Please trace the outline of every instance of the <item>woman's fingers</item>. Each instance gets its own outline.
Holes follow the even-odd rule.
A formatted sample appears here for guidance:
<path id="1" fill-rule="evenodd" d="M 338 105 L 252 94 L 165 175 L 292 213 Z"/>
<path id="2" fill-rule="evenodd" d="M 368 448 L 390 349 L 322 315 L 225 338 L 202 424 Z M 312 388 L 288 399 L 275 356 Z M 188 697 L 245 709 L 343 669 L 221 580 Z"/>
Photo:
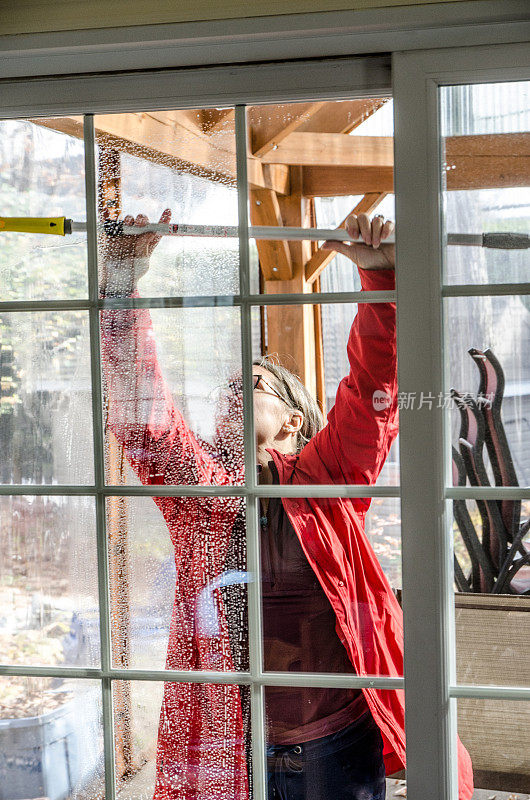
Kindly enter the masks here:
<path id="1" fill-rule="evenodd" d="M 370 220 L 367 214 L 358 214 L 357 220 L 361 237 L 363 241 L 366 245 L 372 245 L 372 228 Z"/>
<path id="2" fill-rule="evenodd" d="M 358 221 L 356 215 L 350 215 L 346 221 L 346 229 L 352 240 L 359 238 L 360 234 Z"/>
<path id="3" fill-rule="evenodd" d="M 327 250 L 332 250 L 340 253 L 346 256 L 351 258 L 351 255 L 354 248 L 352 245 L 349 245 L 342 241 L 326 240 L 322 245 L 322 249 Z"/>
<path id="4" fill-rule="evenodd" d="M 381 241 L 382 232 L 384 224 L 384 219 L 379 214 L 373 218 L 371 226 L 372 241 L 372 245 L 374 248 L 378 248 Z"/>
<path id="5" fill-rule="evenodd" d="M 387 220 L 384 224 L 382 229 L 381 236 L 381 241 L 389 237 L 394 231 L 395 225 L 391 220 Z"/>
<path id="6" fill-rule="evenodd" d="M 170 222 L 171 216 L 171 209 L 168 208 L 163 211 L 160 217 L 159 223 L 164 223 L 166 224 Z M 163 236 L 159 234 L 154 234 L 150 245 L 149 254 L 151 253 Z"/>

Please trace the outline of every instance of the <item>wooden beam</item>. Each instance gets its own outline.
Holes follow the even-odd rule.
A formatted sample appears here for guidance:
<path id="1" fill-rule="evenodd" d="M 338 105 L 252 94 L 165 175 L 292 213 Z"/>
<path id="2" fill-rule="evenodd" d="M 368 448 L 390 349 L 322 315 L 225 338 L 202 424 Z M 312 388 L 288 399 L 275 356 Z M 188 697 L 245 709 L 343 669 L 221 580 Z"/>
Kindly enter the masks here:
<path id="1" fill-rule="evenodd" d="M 235 154 L 235 142 L 231 134 L 225 132 L 218 137 L 199 132 L 195 133 L 181 124 L 182 118 L 158 118 L 160 111 L 147 114 L 97 115 L 96 126 L 99 144 L 104 147 L 130 153 L 154 162 L 234 186 L 236 181 Z M 450 137 L 446 140 L 447 190 L 457 190 L 528 186 L 530 171 L 530 133 Z M 303 195 L 309 197 L 393 192 L 392 166 L 347 166 L 339 162 L 328 166 L 315 165 L 302 167 Z M 249 188 L 270 188 L 280 195 L 287 195 L 290 190 L 288 164 L 262 164 L 260 160 L 250 157 L 248 162 Z M 30 120 L 36 123 L 81 138 L 83 134 L 82 117 L 59 118 Z M 168 116 L 179 112 L 162 112 Z M 227 149 L 227 141 L 231 142 L 231 149 Z"/>
<path id="2" fill-rule="evenodd" d="M 305 278 L 309 283 L 313 283 L 317 281 L 324 268 L 336 257 L 337 253 L 332 251 L 325 250 L 321 247 L 316 250 L 308 261 L 305 266 Z M 346 217 L 342 221 L 337 228 L 344 228 L 346 222 L 350 214 L 370 213 L 376 208 L 386 195 L 385 193 L 371 193 L 365 195 Z"/>
<path id="3" fill-rule="evenodd" d="M 314 311 L 311 305 L 299 306 L 268 306 L 266 310 L 267 322 L 267 354 L 276 354 L 283 365 L 298 375 L 307 388 L 316 396 Z M 282 220 L 287 227 L 311 227 L 311 203 L 302 196 L 301 169 L 294 166 L 291 170 L 291 183 L 293 190 L 289 197 L 278 197 Z M 293 265 L 293 276 L 291 280 L 281 281 L 266 281 L 264 289 L 266 293 L 293 293 L 298 292 L 311 293 L 312 287 L 305 281 L 304 266 L 311 254 L 311 243 L 307 241 L 288 242 Z"/>
<path id="4" fill-rule="evenodd" d="M 217 130 L 221 126 L 226 126 L 230 121 L 235 119 L 234 109 L 232 108 L 219 109 L 215 108 L 207 108 L 201 110 L 201 123 L 203 131 L 208 132 Z M 233 124 L 235 127 L 235 122 Z"/>
<path id="5" fill-rule="evenodd" d="M 288 242 L 284 240 L 271 241 L 265 240 L 257 240 L 257 246 L 260 266 L 264 280 L 290 280 L 293 276 L 292 260 Z M 262 226 L 283 226 L 277 194 L 272 189 L 251 189 L 250 194 L 250 217 L 251 225 Z"/>
<path id="6" fill-rule="evenodd" d="M 236 183 L 235 138 L 232 143 L 233 151 L 214 146 L 216 138 L 200 132 L 195 133 L 181 124 L 179 120 L 157 119 L 158 112 L 147 114 L 131 114 L 99 115 L 95 117 L 97 141 L 100 146 L 128 153 L 155 163 L 235 187 Z M 249 188 L 269 188 L 280 194 L 289 193 L 289 169 L 287 165 L 262 165 L 258 159 L 249 158 L 248 163 Z M 83 138 L 83 122 L 81 117 L 64 117 L 60 118 L 35 118 L 32 122 L 79 138 Z M 228 137 L 223 136 L 224 144 Z"/>
<path id="7" fill-rule="evenodd" d="M 446 159 L 446 185 L 447 191 L 496 188 L 525 187 L 530 186 L 530 156 L 460 156 Z M 376 192 L 393 192 L 393 170 L 389 167 L 330 167 L 312 166 L 303 168 L 303 178 L 304 196 L 343 196 Z"/>
<path id="8" fill-rule="evenodd" d="M 296 131 L 285 138 L 276 149 L 263 156 L 261 162 L 294 165 L 336 166 L 389 167 L 393 166 L 393 138 L 389 136 L 351 136 L 344 134 L 315 132 L 311 133 Z M 482 165 L 481 159 L 491 159 L 511 157 L 518 158 L 530 156 L 530 133 L 513 134 L 509 133 L 449 137 L 445 139 L 445 154 L 448 161 L 464 157 L 477 158 L 477 169 Z"/>
<path id="9" fill-rule="evenodd" d="M 366 99 L 343 101 L 328 101 L 307 120 L 300 125 L 297 130 L 303 132 L 349 133 L 367 119 L 387 102 L 386 98 Z"/>
<path id="10" fill-rule="evenodd" d="M 273 149 L 288 135 L 309 119 L 327 103 L 323 102 L 313 103 L 296 103 L 276 105 L 252 106 L 247 108 L 247 121 L 249 132 L 251 154 L 260 158 Z"/>
<path id="11" fill-rule="evenodd" d="M 126 497 L 107 497 L 106 508 L 109 572 L 109 596 L 111 611 L 111 643 L 113 664 L 119 668 L 130 668 L 130 600 L 128 522 L 128 501 Z M 133 766 L 132 723 L 130 685 L 125 682 L 116 682 L 113 693 L 113 708 L 115 723 L 115 756 L 117 777 L 121 779 L 131 773 Z M 98 155 L 98 211 L 108 210 L 110 219 L 118 219 L 122 210 L 121 174 L 120 152 L 100 148 Z M 105 423 L 106 480 L 113 485 L 126 485 L 126 478 L 124 450 Z"/>
<path id="12" fill-rule="evenodd" d="M 276 148 L 265 155 L 261 159 L 263 163 L 268 163 L 310 166 L 334 166 L 338 165 L 360 167 L 393 167 L 393 138 L 380 136 L 354 136 L 346 134 L 293 132 L 289 135 Z"/>
<path id="13" fill-rule="evenodd" d="M 448 137 L 444 140 L 447 157 L 466 156 L 476 156 L 480 157 L 495 156 L 530 156 L 530 133 L 509 133 L 474 135 L 467 135 Z"/>
<path id="14" fill-rule="evenodd" d="M 315 166 L 307 167 L 301 167 L 303 174 L 303 194 L 308 197 L 317 196 L 334 196 L 363 195 L 367 193 L 388 193 L 393 191 L 393 167 L 351 167 L 333 166 L 327 167 Z"/>
<path id="15" fill-rule="evenodd" d="M 530 186 L 530 156 L 458 156 L 456 157 L 447 157 L 446 175 L 447 191 L 495 188 L 526 187 Z"/>

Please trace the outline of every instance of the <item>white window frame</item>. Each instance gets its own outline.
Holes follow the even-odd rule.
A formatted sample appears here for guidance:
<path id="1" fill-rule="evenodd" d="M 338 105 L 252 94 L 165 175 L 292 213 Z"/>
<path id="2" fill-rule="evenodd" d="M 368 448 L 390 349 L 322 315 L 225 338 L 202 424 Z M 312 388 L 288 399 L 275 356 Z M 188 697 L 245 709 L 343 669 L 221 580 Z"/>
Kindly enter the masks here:
<path id="1" fill-rule="evenodd" d="M 408 796 L 418 798 L 424 795 L 431 780 L 429 797 L 457 799 L 456 697 L 473 697 L 530 700 L 530 687 L 457 686 L 456 675 L 453 586 L 452 517 L 450 501 L 455 498 L 530 498 L 530 488 L 452 488 L 449 426 L 445 409 L 400 410 L 403 601 L 405 637 L 405 667 Z M 428 389 L 436 394 L 444 390 L 443 297 L 530 293 L 530 283 L 444 286 L 442 263 L 443 250 L 441 195 L 442 162 L 439 116 L 439 86 L 530 79 L 530 53 L 527 45 L 513 44 L 504 46 L 477 47 L 393 54 L 393 79 L 395 108 L 395 160 L 398 318 L 398 375 L 400 392 Z M 431 564 L 430 571 L 418 570 L 418 563 Z M 411 342 L 421 343 L 414 348 L 406 346 Z"/>
<path id="2" fill-rule="evenodd" d="M 0 494 L 82 494 L 96 497 L 102 669 L 79 669 L 0 666 L 0 675 L 56 676 L 99 679 L 102 685 L 107 800 L 115 798 L 111 685 L 113 680 L 175 680 L 250 683 L 252 690 L 255 798 L 266 798 L 263 722 L 263 689 L 265 685 L 368 686 L 391 690 L 405 686 L 407 703 L 408 796 L 413 799 L 457 800 L 454 747 L 455 697 L 498 697 L 530 701 L 530 689 L 519 687 L 458 687 L 455 682 L 451 547 L 447 533 L 447 504 L 454 496 L 483 497 L 486 490 L 454 490 L 447 479 L 447 461 L 443 411 L 400 412 L 403 575 L 405 622 L 405 679 L 319 675 L 289 676 L 261 671 L 259 584 L 249 584 L 251 627 L 251 669 L 249 674 L 192 673 L 113 669 L 110 660 L 109 596 L 105 525 L 105 498 L 110 495 L 241 495 L 246 497 L 249 568 L 259 575 L 256 515 L 259 496 L 322 496 L 400 497 L 400 488 L 355 486 L 261 487 L 254 481 L 254 438 L 251 417 L 245 419 L 247 480 L 244 487 L 226 489 L 198 487 L 112 487 L 104 485 L 98 319 L 102 301 L 98 300 L 95 236 L 95 180 L 92 117 L 85 124 L 89 274 L 88 301 L 1 302 L 0 310 L 88 309 L 90 315 L 96 480 L 93 486 L 2 486 Z M 401 392 L 427 388 L 434 393 L 443 389 L 442 304 L 444 295 L 529 293 L 530 285 L 442 287 L 439 192 L 440 182 L 437 87 L 443 84 L 529 79 L 530 67 L 526 46 L 500 45 L 495 47 L 396 53 L 393 58 L 393 92 L 396 110 L 395 166 L 398 267 L 397 275 L 399 378 Z M 243 104 L 390 94 L 387 56 L 315 61 L 113 75 L 74 76 L 2 83 L 2 118 L 207 106 L 219 104 L 237 105 L 238 174 L 240 225 L 240 296 L 236 298 L 195 298 L 196 305 L 233 302 L 241 308 L 244 391 L 250 399 L 250 308 L 283 299 L 249 294 L 246 183 Z M 365 302 L 367 297 L 354 293 L 343 295 L 307 295 L 290 297 L 290 302 Z M 108 305 L 179 306 L 183 299 L 144 298 L 136 301 L 103 301 Z M 496 497 L 530 498 L 530 489 L 489 490 Z M 417 561 L 432 565 L 429 573 L 418 577 Z M 369 298 L 381 301 L 395 299 L 395 293 L 383 292 Z M 414 351 L 408 344 L 421 340 L 430 346 Z"/>

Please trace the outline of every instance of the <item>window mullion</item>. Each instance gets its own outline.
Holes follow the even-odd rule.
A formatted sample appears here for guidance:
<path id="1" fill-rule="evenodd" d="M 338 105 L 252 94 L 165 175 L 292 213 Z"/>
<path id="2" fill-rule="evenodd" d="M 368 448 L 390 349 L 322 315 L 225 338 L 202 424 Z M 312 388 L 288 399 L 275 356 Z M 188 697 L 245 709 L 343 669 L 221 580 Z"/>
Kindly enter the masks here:
<path id="1" fill-rule="evenodd" d="M 89 301 L 92 405 L 96 516 L 97 559 L 101 660 L 103 675 L 101 686 L 102 695 L 105 781 L 105 800 L 115 800 L 114 732 L 113 725 L 112 680 L 107 674 L 112 667 L 108 560 L 106 526 L 106 496 L 103 490 L 105 482 L 103 416 L 99 327 L 97 241 L 97 216 L 96 199 L 97 195 L 94 122 L 93 115 L 85 115 L 84 121 L 85 184 L 86 202 L 88 279 Z"/>
<path id="2" fill-rule="evenodd" d="M 429 797 L 433 800 L 453 800 L 457 797 L 456 772 L 454 766 L 454 710 L 450 701 L 452 630 L 450 595 L 452 580 L 449 539 L 446 535 L 446 518 L 444 452 L 444 415 L 443 408 L 400 409 L 400 470 L 401 482 L 404 633 L 405 637 L 404 666 L 405 674 L 408 796 L 412 798 Z M 428 391 L 436 395 L 443 391 L 441 243 L 439 198 L 440 171 L 437 111 L 437 88 L 406 54 L 394 54 L 393 65 L 395 111 L 395 163 L 397 255 L 396 276 L 398 296 L 397 312 L 398 372 L 400 393 Z"/>
<path id="3" fill-rule="evenodd" d="M 253 411 L 252 365 L 252 326 L 250 296 L 249 226 L 248 211 L 246 108 L 243 104 L 235 106 L 235 124 L 239 236 L 239 261 L 241 340 L 243 391 L 245 478 L 245 487 L 249 493 L 246 499 L 246 527 L 247 569 L 252 577 L 248 585 L 248 615 L 251 694 L 252 791 L 254 800 L 266 800 L 266 790 L 264 688 L 259 679 L 262 669 L 261 592 L 258 524 L 259 499 L 255 493 L 256 485 L 256 452 Z"/>

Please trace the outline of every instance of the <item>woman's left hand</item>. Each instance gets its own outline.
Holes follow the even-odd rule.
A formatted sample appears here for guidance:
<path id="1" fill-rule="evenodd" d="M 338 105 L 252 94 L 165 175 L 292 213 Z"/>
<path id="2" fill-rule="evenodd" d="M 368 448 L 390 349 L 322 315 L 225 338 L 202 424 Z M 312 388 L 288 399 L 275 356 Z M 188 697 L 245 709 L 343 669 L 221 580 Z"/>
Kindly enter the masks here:
<path id="1" fill-rule="evenodd" d="M 395 269 L 395 244 L 385 244 L 384 240 L 394 231 L 394 223 L 379 216 L 375 216 L 371 221 L 366 213 L 357 216 L 352 214 L 346 222 L 346 229 L 353 240 L 361 238 L 365 244 L 341 242 L 330 240 L 325 241 L 322 245 L 323 249 L 334 250 L 348 257 L 359 267 L 366 269 L 375 269 L 386 268 Z"/>

